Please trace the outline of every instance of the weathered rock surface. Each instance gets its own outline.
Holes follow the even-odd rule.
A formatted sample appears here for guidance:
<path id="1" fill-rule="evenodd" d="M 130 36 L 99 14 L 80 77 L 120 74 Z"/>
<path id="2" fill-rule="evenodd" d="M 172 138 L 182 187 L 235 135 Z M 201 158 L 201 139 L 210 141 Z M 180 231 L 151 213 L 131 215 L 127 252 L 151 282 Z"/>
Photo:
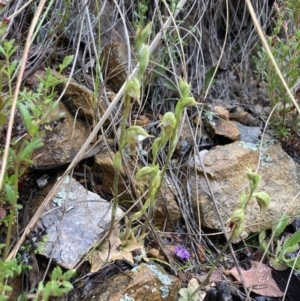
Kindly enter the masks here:
<path id="1" fill-rule="evenodd" d="M 259 142 L 259 136 L 261 135 L 261 131 L 260 127 L 246 126 L 236 121 L 231 122 L 239 129 L 240 135 L 240 141 L 242 141 L 255 144 L 258 142 Z"/>
<path id="2" fill-rule="evenodd" d="M 235 124 L 229 121 L 229 112 L 224 108 L 220 106 L 217 106 L 213 107 L 211 112 L 207 112 L 205 115 L 206 123 L 208 127 L 209 132 L 212 137 L 212 138 L 216 138 L 221 137 L 227 139 L 231 141 L 236 141 L 240 139 L 240 134 L 239 130 L 235 125 Z"/>
<path id="3" fill-rule="evenodd" d="M 161 188 L 156 205 L 154 211 L 154 218 L 153 222 L 155 226 L 163 226 L 166 222 L 167 228 L 172 228 L 174 222 L 178 222 L 181 217 L 181 212 L 173 193 L 174 189 L 170 180 L 166 176 Z M 98 171 L 99 172 L 101 171 L 103 175 L 103 180 L 102 189 L 110 193 L 112 192 L 113 186 L 114 174 L 115 172 L 112 159 L 113 159 L 114 153 L 107 150 L 95 155 L 95 162 L 93 168 L 94 172 Z M 120 196 L 119 199 L 122 200 L 132 200 L 132 196 L 134 196 L 134 191 L 132 191 L 131 186 L 132 180 L 134 179 L 134 175 L 133 171 L 137 172 L 139 167 L 132 161 L 129 158 L 127 161 L 127 167 L 125 167 L 129 169 L 129 174 L 131 179 L 128 179 L 124 164 L 121 169 L 121 176 L 118 187 Z"/>
<path id="4" fill-rule="evenodd" d="M 230 114 L 228 110 L 221 106 L 215 106 L 211 108 L 211 111 L 205 113 L 205 120 L 208 127 L 208 131 L 212 138 L 216 138 L 218 140 L 227 139 L 224 141 L 241 141 L 253 143 L 257 142 L 261 133 L 260 127 L 244 125 L 249 123 L 247 116 L 250 114 L 244 111 Z M 242 119 L 245 117 L 245 120 Z"/>
<path id="5" fill-rule="evenodd" d="M 106 83 L 113 91 L 117 93 L 122 86 L 126 81 L 129 75 L 128 68 L 128 46 L 124 43 L 117 42 L 113 42 L 105 45 L 101 54 L 103 60 L 106 77 Z M 134 58 L 133 53 L 130 47 L 131 55 L 131 60 L 135 59 Z M 132 61 L 131 63 L 131 67 L 134 67 Z"/>
<path id="6" fill-rule="evenodd" d="M 205 170 L 207 172 L 213 192 L 217 201 L 222 218 L 225 223 L 228 220 L 233 210 L 239 207 L 239 196 L 242 190 L 248 187 L 248 181 L 246 175 L 246 168 L 248 167 L 254 170 L 259 166 L 258 173 L 261 177 L 261 183 L 258 190 L 268 193 L 271 198 L 271 205 L 260 213 L 259 207 L 254 199 L 252 200 L 246 210 L 245 229 L 241 237 L 246 237 L 252 232 L 258 232 L 265 228 L 270 228 L 278 220 L 283 211 L 292 218 L 296 218 L 300 211 L 300 197 L 299 193 L 300 189 L 300 166 L 291 159 L 282 149 L 279 143 L 271 144 L 263 144 L 261 153 L 257 145 L 243 142 L 235 142 L 230 144 L 216 147 L 210 151 L 202 151 L 201 154 Z M 197 215 L 197 204 L 200 208 L 202 225 L 212 229 L 221 230 L 220 224 L 203 174 L 203 170 L 197 157 L 196 156 L 197 178 L 193 174 L 188 181 L 193 198 L 195 215 Z M 194 167 L 194 163 L 190 162 L 190 168 Z"/>
<path id="7" fill-rule="evenodd" d="M 44 166 L 58 164 L 62 164 L 71 161 L 75 156 L 78 152 L 85 141 L 88 134 L 87 130 L 82 123 L 78 121 L 74 122 L 74 118 L 69 112 L 64 105 L 60 101 L 58 107 L 60 112 L 64 112 L 65 116 L 64 118 L 50 125 L 46 125 L 43 129 L 41 138 L 44 145 L 36 151 L 34 153 L 34 166 Z"/>
<path id="8" fill-rule="evenodd" d="M 102 0 L 96 1 L 88 1 L 88 5 L 90 12 L 93 16 L 97 16 L 100 9 L 100 17 L 99 15 L 100 23 L 100 28 L 98 25 L 98 21 L 95 25 L 94 35 L 97 40 L 99 31 L 101 31 L 100 41 L 102 46 L 112 41 L 125 42 L 126 32 L 130 29 L 126 29 L 121 17 L 116 14 L 116 10 L 115 3 L 110 1 Z M 131 35 L 130 32 L 127 34 Z"/>
<path id="9" fill-rule="evenodd" d="M 102 301 L 106 300 L 113 301 L 170 301 L 177 300 L 177 296 L 181 285 L 179 280 L 176 277 L 168 275 L 161 266 L 155 265 L 142 264 L 139 266 L 134 268 L 130 271 L 122 272 L 124 273 L 109 278 L 103 285 L 99 285 L 86 297 L 81 301 Z"/>
<path id="10" fill-rule="evenodd" d="M 42 242 L 39 243 L 38 253 L 49 257 L 53 254 L 53 259 L 60 265 L 68 269 L 72 269 L 82 258 L 88 252 L 95 242 L 101 238 L 109 227 L 111 218 L 111 204 L 96 194 L 86 190 L 79 182 L 67 176 L 51 203 L 46 208 L 45 212 L 37 223 L 37 229 L 43 229 L 45 232 Z M 43 200 L 43 197 L 51 187 L 46 187 L 40 199 Z M 118 208 L 117 213 L 117 218 L 122 217 L 122 210 Z M 38 206 L 39 201 L 38 199 L 36 205 Z"/>

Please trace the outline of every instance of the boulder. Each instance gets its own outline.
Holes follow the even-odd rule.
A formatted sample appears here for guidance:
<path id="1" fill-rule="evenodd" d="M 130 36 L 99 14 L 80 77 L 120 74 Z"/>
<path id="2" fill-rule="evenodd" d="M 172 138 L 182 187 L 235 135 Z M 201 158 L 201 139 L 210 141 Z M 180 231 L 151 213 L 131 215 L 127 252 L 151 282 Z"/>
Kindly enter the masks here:
<path id="1" fill-rule="evenodd" d="M 61 266 L 68 269 L 74 268 L 78 263 L 88 252 L 96 242 L 100 240 L 109 227 L 111 218 L 111 204 L 96 194 L 86 190 L 86 188 L 69 176 L 67 176 L 52 201 L 46 208 L 45 212 L 38 222 L 34 232 L 42 231 L 43 235 L 38 244 L 37 252 L 49 258 L 53 256 L 54 261 Z M 52 187 L 50 183 L 43 191 L 40 197 L 36 200 L 35 205 L 32 209 L 32 214 L 42 201 L 47 193 Z M 117 210 L 117 219 L 123 216 L 123 212 L 119 207 Z"/>
<path id="2" fill-rule="evenodd" d="M 263 191 L 269 194 L 271 199 L 271 203 L 265 210 L 261 211 L 255 200 L 251 200 L 246 210 L 245 229 L 241 236 L 244 238 L 253 232 L 258 232 L 266 228 L 271 228 L 279 219 L 280 215 L 284 212 L 294 220 L 300 212 L 300 197 L 299 193 L 300 189 L 300 166 L 282 150 L 281 145 L 277 142 L 271 140 L 263 142 L 261 148 L 256 144 L 241 142 L 236 142 L 222 146 L 218 146 L 209 151 L 205 151 L 199 152 L 207 174 L 224 223 L 228 220 L 234 210 L 239 207 L 239 197 L 243 189 L 249 190 L 249 185 L 246 174 L 246 168 L 250 168 L 254 171 L 258 167 L 258 173 L 261 177 L 261 182 L 258 191 Z M 188 162 L 191 169 L 196 163 L 197 169 L 197 175 L 192 173 L 187 183 L 190 187 L 192 195 L 194 211 L 197 216 L 197 206 L 200 206 L 201 221 L 203 226 L 220 231 L 221 226 L 206 183 L 201 165 L 197 155 L 196 162 Z"/>
<path id="3" fill-rule="evenodd" d="M 175 277 L 167 274 L 163 268 L 155 264 L 142 264 L 129 271 L 126 271 L 121 274 L 113 276 L 106 280 L 102 285 L 98 285 L 89 295 L 85 297 L 82 301 L 104 301 L 102 300 L 119 301 L 173 301 L 177 300 L 178 292 L 181 286 L 180 281 Z"/>

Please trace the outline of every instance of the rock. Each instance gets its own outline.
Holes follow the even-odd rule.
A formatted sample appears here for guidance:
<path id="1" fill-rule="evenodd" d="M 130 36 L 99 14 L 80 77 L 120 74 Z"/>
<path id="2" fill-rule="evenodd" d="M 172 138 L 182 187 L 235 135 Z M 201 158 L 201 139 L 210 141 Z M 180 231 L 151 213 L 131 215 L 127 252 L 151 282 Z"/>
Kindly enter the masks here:
<path id="1" fill-rule="evenodd" d="M 134 268 L 130 271 L 126 271 L 121 274 L 113 276 L 105 281 L 102 285 L 99 285 L 89 294 L 90 295 L 80 300 L 85 301 L 104 301 L 102 300 L 118 301 L 173 301 L 177 300 L 177 295 L 181 285 L 179 280 L 175 277 L 167 274 L 160 266 L 152 264 L 142 264 L 139 266 Z"/>
<path id="2" fill-rule="evenodd" d="M 115 42 L 110 43 L 106 44 L 102 51 L 101 55 L 103 62 L 103 67 L 105 71 L 106 76 L 105 77 L 107 84 L 116 94 L 122 86 L 126 81 L 129 75 L 128 68 L 128 48 L 125 43 Z M 131 59 L 134 59 L 133 52 L 131 52 Z M 133 63 L 131 61 L 131 67 L 134 67 Z"/>
<path id="3" fill-rule="evenodd" d="M 258 232 L 266 228 L 271 228 L 283 212 L 292 217 L 296 212 L 300 212 L 299 192 L 300 188 L 300 166 L 291 159 L 282 149 L 279 143 L 273 144 L 267 141 L 263 144 L 261 154 L 258 146 L 254 144 L 242 142 L 236 142 L 222 146 L 217 146 L 212 150 L 200 153 L 216 199 L 218 203 L 221 216 L 224 222 L 228 220 L 233 210 L 239 207 L 239 197 L 242 190 L 249 186 L 246 174 L 246 167 L 256 170 L 257 165 L 259 164 L 258 174 L 261 176 L 261 182 L 258 191 L 263 191 L 269 194 L 271 201 L 270 205 L 260 213 L 259 207 L 254 199 L 250 202 L 246 210 L 245 229 L 241 236 L 244 238 L 253 232 Z M 187 180 L 192 194 L 193 204 L 195 214 L 197 215 L 197 204 L 200 208 L 202 225 L 206 227 L 220 231 L 221 227 L 211 198 L 209 192 L 198 157 L 196 157 L 197 179 L 194 174 Z M 190 161 L 190 168 L 194 166 L 194 162 Z"/>
<path id="4" fill-rule="evenodd" d="M 181 216 L 181 211 L 176 201 L 173 191 L 175 191 L 169 178 L 166 176 L 161 188 L 154 211 L 154 216 L 153 225 L 160 227 L 166 224 L 168 229 L 173 229 L 173 224 L 180 220 Z M 103 190 L 112 193 L 114 176 L 115 171 L 113 165 L 113 160 L 114 152 L 106 150 L 95 155 L 95 162 L 92 168 L 94 172 L 101 172 L 103 175 L 103 182 L 101 186 Z M 126 159 L 126 167 L 131 179 L 128 179 L 124 164 L 121 169 L 121 175 L 118 188 L 120 196 L 119 197 L 120 200 L 132 200 L 132 196 L 134 196 L 134 191 L 131 190 L 131 184 L 134 177 L 133 171 L 137 172 L 140 167 L 136 166 L 135 162 L 130 159 Z"/>
<path id="5" fill-rule="evenodd" d="M 231 141 L 236 141 L 240 139 L 240 132 L 233 122 L 228 121 L 224 121 L 220 119 L 217 119 L 210 123 L 210 132 L 213 138 L 219 138 L 221 137 L 227 139 Z"/>
<path id="6" fill-rule="evenodd" d="M 92 126 L 98 119 L 99 113 L 101 117 L 104 114 L 107 106 L 102 98 L 99 98 L 95 105 L 95 93 L 84 86 L 79 84 L 74 80 L 70 80 L 70 81 L 64 93 L 63 101 L 74 117 L 75 116 L 79 116 L 81 120 L 82 120 Z M 66 87 L 66 83 L 62 83 L 62 91 Z M 107 123 L 111 122 L 108 118 Z"/>
<path id="7" fill-rule="evenodd" d="M 40 137 L 44 145 L 40 148 L 34 152 L 33 158 L 33 165 L 38 166 L 43 166 L 59 164 L 63 164 L 71 161 L 75 156 L 78 152 L 85 141 L 88 134 L 87 130 L 82 123 L 78 121 L 74 122 L 74 118 L 68 111 L 63 103 L 59 102 L 58 109 L 65 114 L 64 118 L 54 123 L 47 125 L 43 126 L 42 131 L 40 131 Z"/>
<path id="8" fill-rule="evenodd" d="M 111 203 L 106 201 L 96 194 L 89 191 L 77 181 L 67 176 L 56 195 L 46 209 L 44 213 L 38 222 L 35 230 L 41 230 L 45 233 L 42 239 L 39 243 L 38 249 L 38 253 L 43 255 L 49 258 L 53 254 L 53 258 L 59 265 L 68 269 L 74 268 L 84 255 L 88 252 L 95 242 L 101 238 L 110 225 L 111 215 Z M 51 187 L 45 187 L 48 188 L 41 193 L 40 201 L 42 201 L 44 196 Z M 117 218 L 120 218 L 123 214 L 122 210 L 118 208 L 117 213 Z M 36 206 L 38 206 L 39 200 L 37 200 Z"/>
<path id="9" fill-rule="evenodd" d="M 255 144 L 259 141 L 259 138 L 261 134 L 261 130 L 260 127 L 254 127 L 246 126 L 238 122 L 234 121 L 233 123 L 233 125 L 234 123 L 239 130 L 240 134 L 240 141 L 242 141 Z"/>
<path id="10" fill-rule="evenodd" d="M 231 141 L 236 141 L 240 139 L 240 132 L 236 125 L 230 121 L 229 120 L 229 113 L 225 108 L 218 106 L 214 106 L 212 110 L 205 113 L 205 118 L 209 133 L 214 138 L 220 139 L 221 138 Z"/>
<path id="11" fill-rule="evenodd" d="M 103 0 L 99 0 L 95 1 L 89 1 L 87 5 L 89 6 L 90 13 L 97 17 L 99 14 L 100 24 L 100 29 L 97 21 L 94 31 L 96 40 L 98 37 L 99 30 L 101 30 L 100 42 L 102 47 L 108 43 L 113 41 L 122 42 L 126 42 L 125 38 L 126 36 L 126 30 L 130 36 L 129 28 L 125 28 L 124 24 L 121 17 L 116 13 L 117 7 L 109 1 Z M 100 9 L 100 14 L 98 13 Z"/>

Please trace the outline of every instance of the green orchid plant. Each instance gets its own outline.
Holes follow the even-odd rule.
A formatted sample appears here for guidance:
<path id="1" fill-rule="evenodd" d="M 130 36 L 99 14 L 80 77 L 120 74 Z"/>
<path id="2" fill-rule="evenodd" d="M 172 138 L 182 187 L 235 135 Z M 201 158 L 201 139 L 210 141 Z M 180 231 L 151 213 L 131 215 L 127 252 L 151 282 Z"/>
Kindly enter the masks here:
<path id="1" fill-rule="evenodd" d="M 261 247 L 265 252 L 270 259 L 271 265 L 277 269 L 285 269 L 288 267 L 294 268 L 298 270 L 300 269 L 300 257 L 296 256 L 299 251 L 300 233 L 300 229 L 294 233 L 295 234 L 282 236 L 282 234 L 288 224 L 289 219 L 284 212 L 280 218 L 277 224 L 272 227 L 271 236 L 270 240 L 267 238 L 267 234 L 266 230 L 261 231 L 259 235 L 259 243 Z"/>
<path id="2" fill-rule="evenodd" d="M 165 113 L 160 124 L 161 130 L 160 136 L 153 140 L 152 155 L 153 158 L 151 166 L 146 166 L 142 168 L 137 172 L 135 177 L 138 183 L 148 183 L 148 187 L 143 186 L 139 186 L 140 190 L 147 191 L 144 203 L 138 212 L 136 212 L 129 217 L 125 217 L 125 232 L 119 233 L 124 247 L 131 241 L 135 241 L 133 237 L 137 231 L 132 229 L 132 223 L 139 219 L 147 212 L 147 217 L 142 232 L 137 240 L 138 242 L 142 242 L 146 235 L 149 223 L 151 219 L 156 202 L 158 193 L 161 186 L 169 163 L 178 141 L 178 130 L 183 114 L 185 108 L 197 104 L 194 98 L 190 96 L 190 85 L 180 78 L 179 85 L 180 100 L 176 103 L 175 113 L 171 112 Z M 135 99 L 139 102 L 141 82 L 149 61 L 149 47 L 144 43 L 150 32 L 151 24 L 142 29 L 138 29 L 136 37 L 136 48 L 139 64 L 139 68 L 137 76 L 129 80 L 125 86 L 124 99 L 124 112 L 121 127 L 121 132 L 118 152 L 115 155 L 113 161 L 115 172 L 113 189 L 114 197 L 110 227 L 107 236 L 110 236 L 114 228 L 116 212 L 118 204 L 118 185 L 122 163 L 122 159 L 125 149 L 129 147 L 130 151 L 130 155 L 134 157 L 140 141 L 151 137 L 141 126 L 132 126 L 126 129 L 126 124 Z M 156 162 L 157 154 L 169 143 L 170 145 L 166 159 L 162 171 Z"/>

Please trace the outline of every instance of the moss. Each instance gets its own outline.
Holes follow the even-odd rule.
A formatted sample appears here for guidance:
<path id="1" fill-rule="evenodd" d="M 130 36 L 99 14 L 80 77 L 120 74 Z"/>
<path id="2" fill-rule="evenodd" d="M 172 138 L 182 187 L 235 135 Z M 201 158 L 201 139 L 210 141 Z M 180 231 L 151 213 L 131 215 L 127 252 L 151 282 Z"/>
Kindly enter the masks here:
<path id="1" fill-rule="evenodd" d="M 159 270 L 155 265 L 148 265 L 148 266 L 152 271 L 154 274 L 160 281 L 164 286 L 168 286 L 172 284 L 172 280 L 169 275 L 164 274 L 161 272 Z"/>
<path id="2" fill-rule="evenodd" d="M 167 286 L 162 286 L 161 285 L 160 290 L 162 293 L 162 298 L 164 299 L 168 297 L 169 295 L 169 290 Z"/>
<path id="3" fill-rule="evenodd" d="M 135 299 L 131 297 L 126 294 L 125 293 L 124 297 L 119 300 L 120 301 L 135 301 Z"/>
<path id="4" fill-rule="evenodd" d="M 39 254 L 43 254 L 44 252 L 44 248 L 50 237 L 50 234 L 47 234 L 41 237 L 43 238 L 39 241 L 38 241 L 37 245 L 38 245 L 36 252 Z"/>
<path id="5" fill-rule="evenodd" d="M 241 146 L 245 149 L 250 149 L 254 151 L 257 151 L 259 149 L 259 145 L 257 144 L 255 144 L 247 142 L 242 141 L 238 144 Z"/>

